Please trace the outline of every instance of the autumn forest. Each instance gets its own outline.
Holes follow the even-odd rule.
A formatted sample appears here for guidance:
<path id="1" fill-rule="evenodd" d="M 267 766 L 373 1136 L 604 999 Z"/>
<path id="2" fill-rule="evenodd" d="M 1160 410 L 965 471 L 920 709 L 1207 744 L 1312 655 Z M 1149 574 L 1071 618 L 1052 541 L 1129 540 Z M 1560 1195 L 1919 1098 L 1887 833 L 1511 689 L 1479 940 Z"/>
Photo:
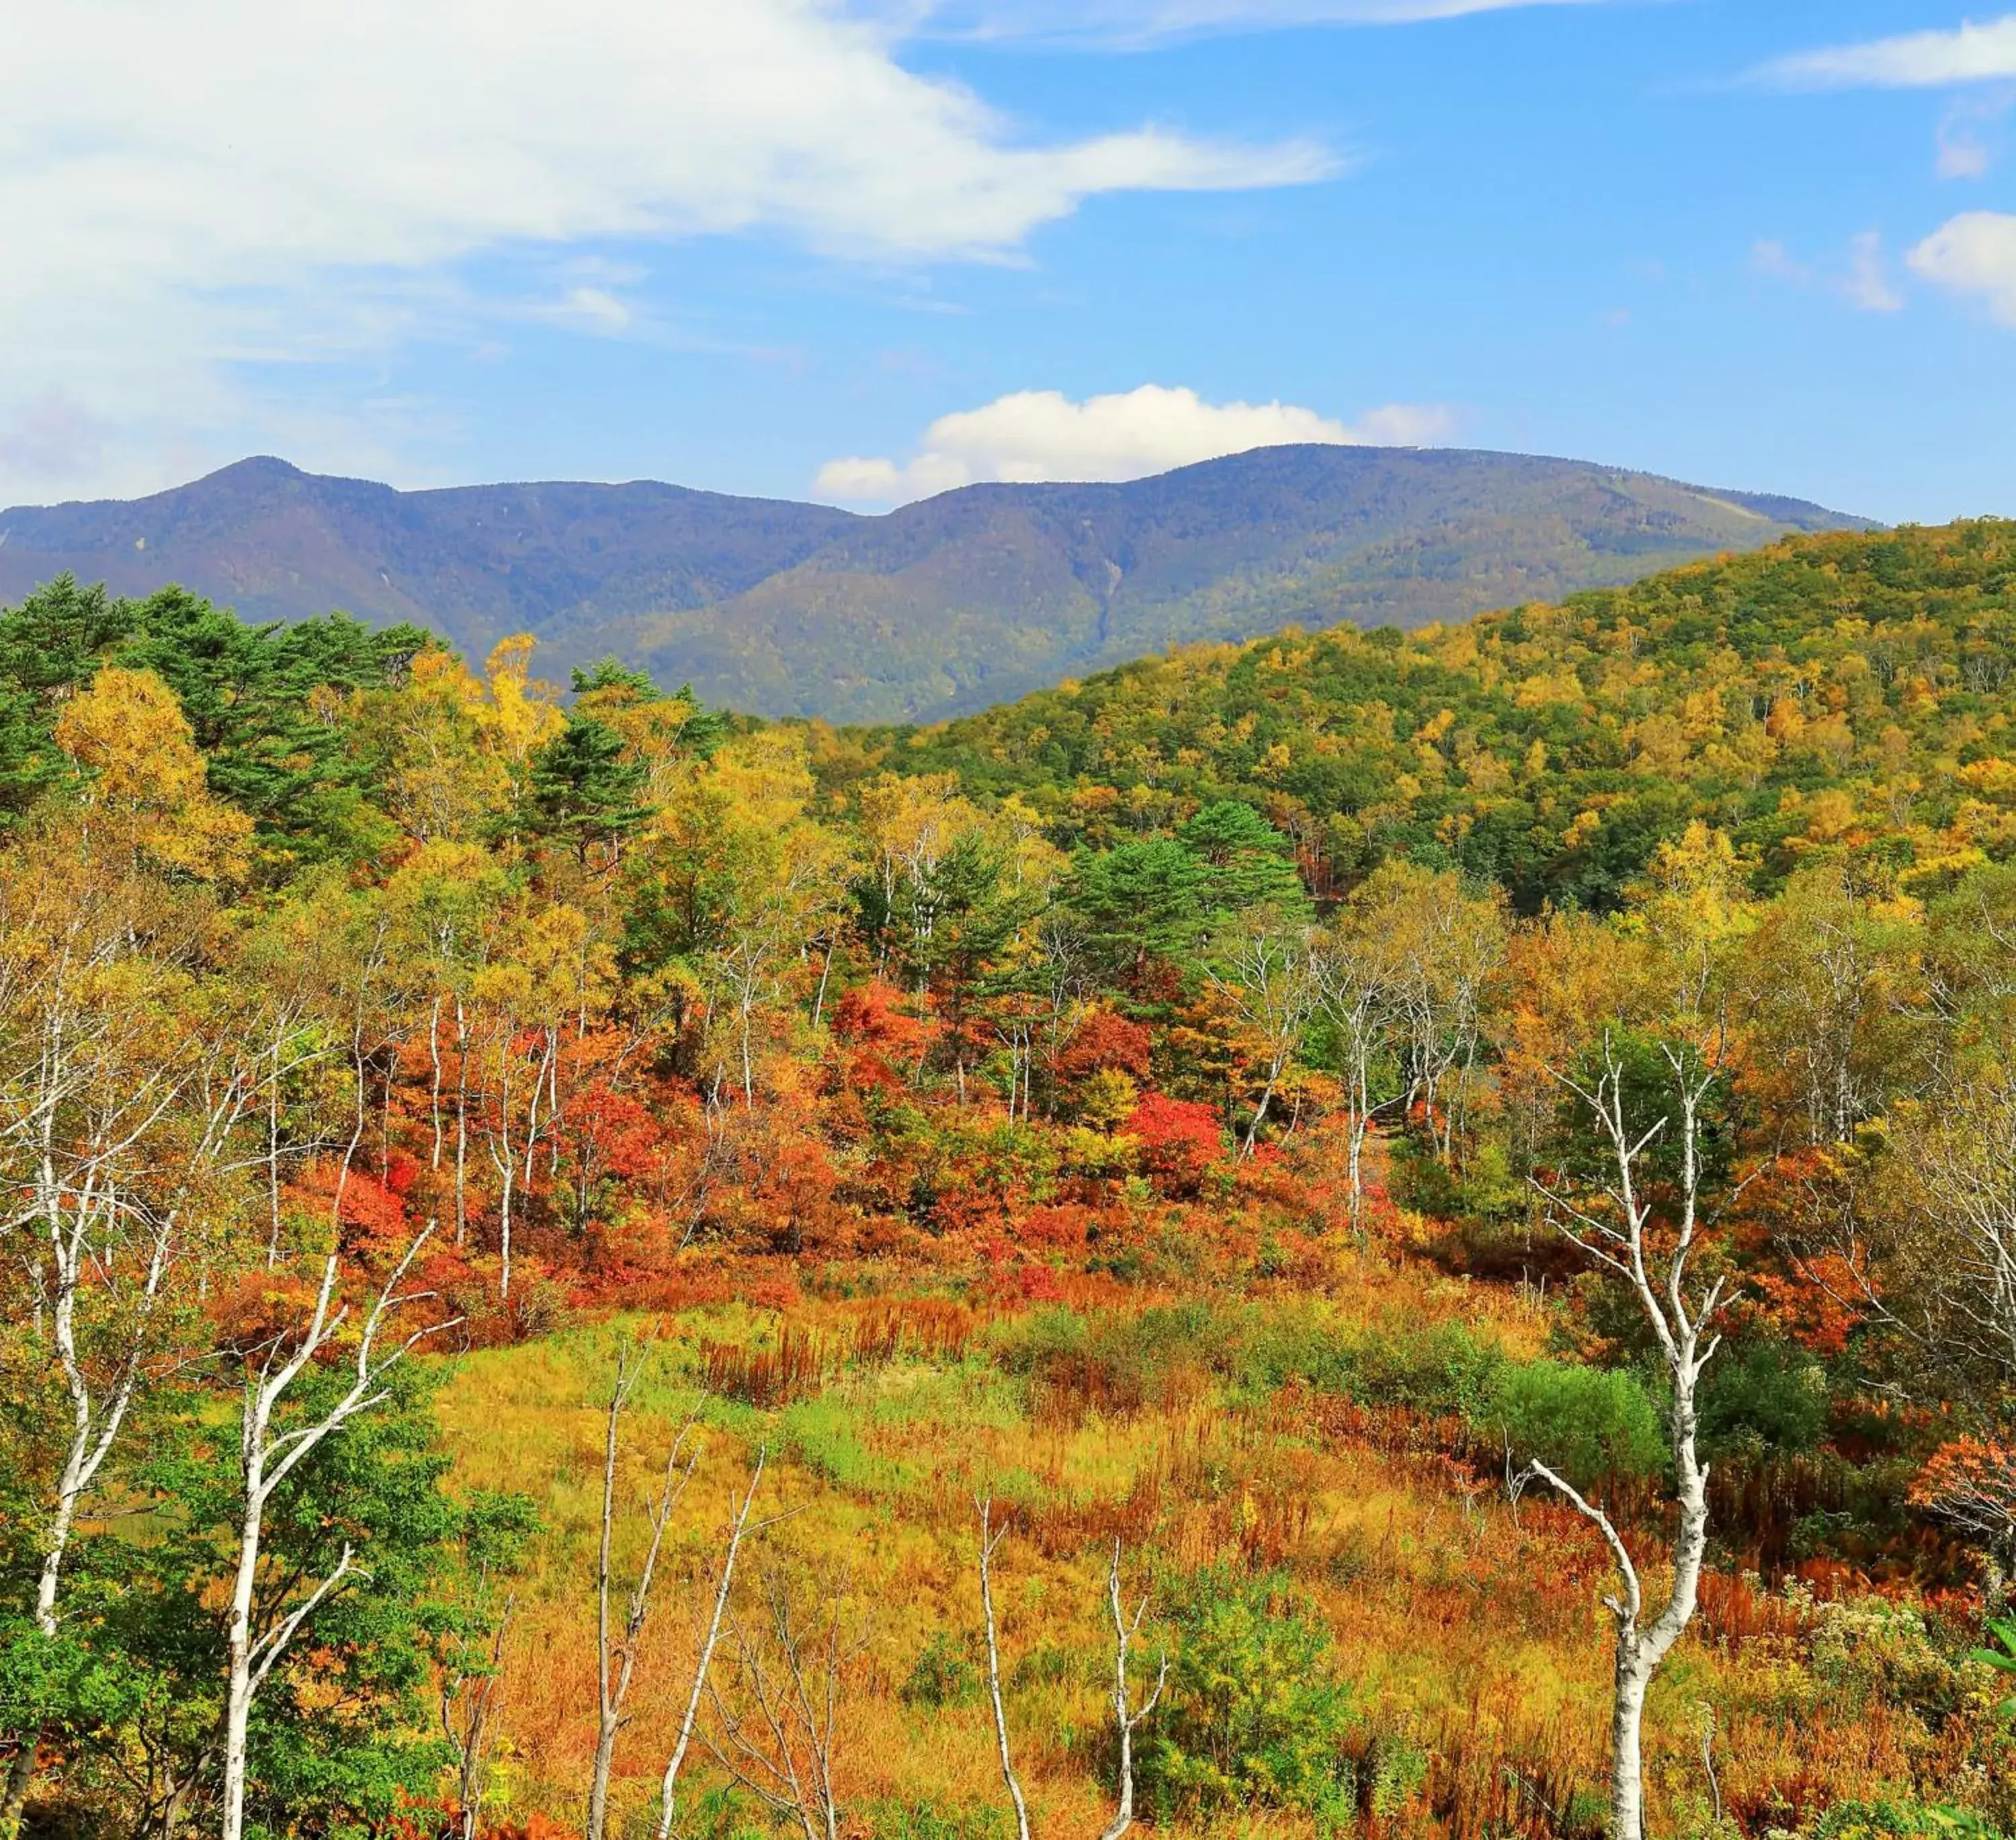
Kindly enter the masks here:
<path id="1" fill-rule="evenodd" d="M 175 589 L 129 601 L 63 578 L 0 618 L 0 1840 L 1119 1840 L 1121 1835 L 1850 1840 L 2016 1831 L 2016 524 L 1820 535 L 1458 625 L 1303 632 L 1172 652 L 929 729 L 758 721 L 610 660 L 549 686 L 530 639 L 466 660 L 423 630 L 326 618 L 260 627 Z"/>

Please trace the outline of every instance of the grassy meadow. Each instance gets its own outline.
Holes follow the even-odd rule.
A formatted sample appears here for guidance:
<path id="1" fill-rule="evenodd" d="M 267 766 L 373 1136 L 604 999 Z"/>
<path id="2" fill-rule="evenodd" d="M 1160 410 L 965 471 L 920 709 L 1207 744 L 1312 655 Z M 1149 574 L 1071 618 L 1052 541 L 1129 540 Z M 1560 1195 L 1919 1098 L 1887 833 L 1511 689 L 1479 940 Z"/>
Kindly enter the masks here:
<path id="1" fill-rule="evenodd" d="M 1144 1665 L 1183 1637 L 1165 1613 L 1199 1575 L 1258 1583 L 1259 1600 L 1326 1634 L 1312 1665 L 1344 1688 L 1347 1773 L 1319 1806 L 1217 1810 L 1254 1831 L 1481 1835 L 1594 1831 L 1608 1708 L 1609 1560 L 1588 1524 L 1547 1499 L 1510 1502 L 1489 1460 L 1493 1377 L 1500 1404 L 1544 1359 L 1549 1316 L 1537 1293 L 1471 1283 L 1383 1252 L 1309 1251 L 1293 1277 L 1139 1287 L 1074 1276 L 1050 1302 L 977 1308 L 879 1267 L 808 1273 L 803 1294 L 769 1309 L 725 1300 L 607 1317 L 530 1345 L 477 1351 L 456 1362 L 437 1401 L 459 1485 L 527 1493 L 542 1517 L 506 1647 L 492 1817 L 534 1831 L 574 1819 L 593 1748 L 596 1652 L 592 1597 L 608 1392 L 619 1342 L 649 1349 L 653 1373 L 622 1424 L 615 1573 L 625 1590 L 650 1536 L 645 1507 L 679 1426 L 697 1413 L 705 1453 L 675 1514 L 615 1771 L 614 1832 L 649 1832 L 725 1529 L 758 1446 L 772 1453 L 761 1509 L 785 1514 L 744 1561 L 831 1604 L 862 1651 L 847 1673 L 838 1766 L 842 1802 L 860 1832 L 1011 1835 L 983 1680 L 974 1496 L 987 1493 L 1013 1519 L 995 1573 L 1008 1718 L 1037 1833 L 1097 1832 L 1111 1813 L 1111 1637 L 1103 1596 L 1111 1542 L 1122 1541 L 1128 1592 L 1151 1595 Z M 1655 1805 L 1674 1831 L 1715 1832 L 1715 1797 L 1752 1832 L 1982 1767 L 1985 1691 L 1960 1709 L 1913 1706 L 1910 1676 L 1941 1671 L 1921 1606 L 1904 1597 L 1836 1596 L 1825 1564 L 1766 1583 L 1741 1568 L 1712 1578 L 1700 1632 L 1658 1680 L 1648 1719 Z M 1235 1723 L 1290 1724 L 1295 1689 L 1284 1651 L 1233 1688 Z M 684 1792 L 687 1816 L 730 1833 L 765 1827 L 704 1754 Z M 1591 1469 L 1631 1432 L 1582 1400 Z M 1170 1831 L 1193 1831 L 1197 1813 L 1163 1809 Z"/>

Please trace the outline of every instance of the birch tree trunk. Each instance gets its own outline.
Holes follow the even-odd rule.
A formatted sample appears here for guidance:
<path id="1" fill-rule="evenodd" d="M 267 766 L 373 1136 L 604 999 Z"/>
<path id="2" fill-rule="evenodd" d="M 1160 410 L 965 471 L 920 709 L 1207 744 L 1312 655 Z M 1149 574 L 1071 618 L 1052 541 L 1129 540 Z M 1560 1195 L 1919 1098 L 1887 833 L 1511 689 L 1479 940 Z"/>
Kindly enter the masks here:
<path id="1" fill-rule="evenodd" d="M 606 1824 L 607 1795 L 617 1739 L 625 1721 L 623 1709 L 632 1681 L 642 1632 L 648 1615 L 652 1584 L 665 1529 L 674 1507 L 692 1475 L 697 1454 L 680 1467 L 694 1421 L 688 1419 L 671 1445 L 657 1502 L 650 1510 L 651 1540 L 631 1597 L 621 1637 L 613 1636 L 610 1624 L 611 1553 L 620 1420 L 643 1370 L 625 1350 L 620 1353 L 607 1421 L 603 1488 L 598 1568 L 597 1621 L 598 1657 L 598 1723 L 587 1813 L 585 1840 L 603 1840 Z"/>
<path id="2" fill-rule="evenodd" d="M 258 1691 L 304 1622 L 357 1568 L 347 1543 L 337 1567 L 288 1612 L 262 1631 L 252 1626 L 266 1508 L 279 1486 L 329 1436 L 387 1398 L 381 1383 L 394 1366 L 439 1325 L 423 1327 L 381 1353 L 379 1339 L 392 1316 L 427 1293 L 401 1294 L 398 1288 L 433 1230 L 431 1222 L 413 1240 L 377 1294 L 360 1330 L 351 1385 L 321 1417 L 286 1431 L 275 1430 L 274 1419 L 291 1386 L 333 1340 L 349 1312 L 335 1302 L 340 1259 L 333 1251 L 326 1258 L 311 1317 L 290 1355 L 275 1345 L 261 1368 L 247 1376 L 239 1456 L 243 1499 L 226 1626 L 226 1701 L 224 1723 L 221 1840 L 243 1840 L 248 1773 L 249 1719 Z"/>
<path id="3" fill-rule="evenodd" d="M 1713 1329 L 1726 1297 L 1723 1276 L 1690 1294 L 1690 1269 L 1702 1233 L 1702 1108 L 1721 1075 L 1723 1041 L 1719 1028 L 1708 1052 L 1661 1044 L 1670 1073 L 1672 1108 L 1643 1131 L 1629 1114 L 1624 1065 L 1606 1035 L 1600 1072 L 1593 1086 L 1557 1073 L 1555 1078 L 1588 1107 L 1611 1166 L 1594 1194 L 1579 1197 L 1536 1182 L 1558 1229 L 1629 1287 L 1658 1346 L 1670 1388 L 1668 1419 L 1679 1514 L 1672 1590 L 1665 1606 L 1647 1622 L 1642 1579 L 1625 1541 L 1606 1511 L 1538 1459 L 1514 1482 L 1514 1493 L 1529 1479 L 1544 1481 L 1599 1529 L 1609 1548 L 1619 1587 L 1606 1601 L 1616 1628 L 1611 1728 L 1609 1840 L 1643 1840 L 1645 1828 L 1642 1729 L 1647 1694 L 1658 1669 L 1694 1619 L 1708 1536 L 1708 1467 L 1699 1460 L 1697 1408 L 1699 1381 L 1720 1342 Z M 1663 1219 L 1647 1193 L 1643 1158 L 1656 1141 L 1676 1127 L 1680 1164 L 1671 1219 Z"/>
<path id="4" fill-rule="evenodd" d="M 697 1724 L 699 1709 L 726 1610 L 738 1556 L 767 1458 L 767 1446 L 760 1446 L 747 1488 L 733 1525 L 713 1603 L 712 1611 L 699 1654 L 683 1717 L 661 1780 L 660 1812 L 655 1840 L 670 1840 L 675 1815 L 676 1783 Z"/>
<path id="5" fill-rule="evenodd" d="M 1114 1677 L 1112 1701 L 1118 1745 L 1118 1802 L 1114 1817 L 1101 1835 L 1100 1840 L 1121 1840 L 1134 1820 L 1134 1778 L 1132 1741 L 1134 1732 L 1154 1712 L 1166 1684 L 1169 1664 L 1166 1654 L 1161 1658 L 1156 1682 L 1145 1701 L 1136 1707 L 1132 1705 L 1129 1676 L 1130 1650 L 1149 1604 L 1144 1597 L 1129 1619 L 1124 1611 L 1120 1575 L 1121 1547 L 1117 1536 L 1114 1543 L 1108 1583 L 1108 1605 L 1114 1630 Z"/>
<path id="6" fill-rule="evenodd" d="M 459 1250 L 466 1244 L 467 1224 L 466 1181 L 468 1126 L 467 1088 L 468 1034 L 466 1011 L 459 994 L 455 999 L 456 1035 L 456 1064 L 455 1182 L 455 1230 L 454 1243 Z"/>
<path id="7" fill-rule="evenodd" d="M 997 1531 L 992 1527 L 991 1498 L 983 1497 L 977 1502 L 980 1529 L 978 1565 L 987 1652 L 988 1683 L 1002 1774 L 1013 1806 L 1018 1840 L 1030 1840 L 1030 1827 L 1025 1799 L 1012 1759 L 1001 1683 L 996 1623 L 992 1589 L 992 1565 L 994 1554 L 1007 1530 L 1005 1525 Z"/>

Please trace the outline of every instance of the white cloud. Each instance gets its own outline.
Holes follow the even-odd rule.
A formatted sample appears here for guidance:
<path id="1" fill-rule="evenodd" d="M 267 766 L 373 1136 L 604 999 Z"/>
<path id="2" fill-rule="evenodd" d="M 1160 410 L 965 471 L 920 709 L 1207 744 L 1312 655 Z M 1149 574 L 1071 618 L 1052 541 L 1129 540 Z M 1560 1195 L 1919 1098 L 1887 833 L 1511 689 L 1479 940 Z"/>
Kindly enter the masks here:
<path id="1" fill-rule="evenodd" d="M 1751 264 L 1759 273 L 1800 286 L 1810 286 L 1815 276 L 1810 266 L 1793 257 L 1781 239 L 1765 238 L 1752 244 Z"/>
<path id="2" fill-rule="evenodd" d="M 1784 87 L 1808 88 L 1939 88 L 2016 77 L 2016 13 L 1985 23 L 1966 23 L 1954 29 L 1928 31 L 1798 53 L 1769 63 L 1753 74 L 1758 79 Z"/>
<path id="3" fill-rule="evenodd" d="M 1604 0 L 941 0 L 925 9 L 931 23 L 941 31 L 985 38 L 1031 38 L 1093 43 L 1125 49 L 1202 34 L 1323 24 L 1354 26 L 1401 25 L 1541 5 L 1601 4 Z"/>
<path id="4" fill-rule="evenodd" d="M 0 428 L 0 469 L 14 469 L 33 474 L 61 476 L 89 471 L 100 463 L 109 430 L 78 400 L 67 391 L 51 387 L 30 397 Z"/>
<path id="5" fill-rule="evenodd" d="M 1951 179 L 1977 179 L 1985 176 L 2000 155 L 2003 139 L 2003 123 L 2016 95 L 2005 87 L 1998 92 L 1956 98 L 1949 104 L 1939 124 L 1936 169 L 1940 178 Z"/>
<path id="6" fill-rule="evenodd" d="M 531 316 L 556 324 L 607 333 L 623 332 L 631 326 L 635 315 L 631 305 L 604 287 L 578 285 L 568 290 L 560 300 L 531 308 Z"/>
<path id="7" fill-rule="evenodd" d="M 1845 262 L 1816 265 L 1795 257 L 1780 239 L 1766 239 L 1752 244 L 1751 265 L 1756 272 L 1798 288 L 1820 288 L 1842 297 L 1860 311 L 1888 314 L 1902 310 L 1906 302 L 1891 282 L 1888 264 L 1880 233 L 1869 230 L 1851 238 Z"/>
<path id="8" fill-rule="evenodd" d="M 1942 121 L 1939 135 L 1935 169 L 1939 178 L 1950 179 L 1977 179 L 1985 176 L 1992 163 L 1993 153 L 1979 136 Z"/>
<path id="9" fill-rule="evenodd" d="M 235 367 L 372 352 L 490 311 L 463 277 L 472 258 L 768 228 L 837 256 L 902 260 L 999 259 L 1093 195 L 1130 189 L 1214 190 L 1306 182 L 1337 170 L 1333 155 L 1305 140 L 1260 146 L 1204 140 L 1150 126 L 1067 142 L 1030 142 L 970 90 L 903 67 L 897 22 L 849 15 L 819 0 L 66 0 L 11 16 L 0 72 L 0 211 L 9 254 L 0 267 L 0 424 L 44 387 L 68 389 L 94 414 L 155 444 L 228 438 L 285 418 Z M 563 297 L 563 318 L 607 332 L 631 309 L 607 287 Z M 0 453 L 0 503 L 34 476 Z"/>
<path id="10" fill-rule="evenodd" d="M 1957 215 L 1910 251 L 1908 262 L 1914 272 L 1956 293 L 1978 297 L 1995 319 L 2016 327 L 2016 216 L 1984 211 Z"/>
<path id="11" fill-rule="evenodd" d="M 1430 444 L 1453 430 L 1454 416 L 1441 406 L 1395 405 L 1372 410 L 1350 426 L 1305 408 L 1278 402 L 1208 404 L 1191 390 L 1150 385 L 1075 402 L 1055 391 L 1013 392 L 981 408 L 941 416 L 926 430 L 916 455 L 907 462 L 851 455 L 823 466 L 813 488 L 823 499 L 884 503 L 905 502 L 977 481 L 1124 481 L 1255 448 L 1292 443 L 1415 445 Z"/>
<path id="12" fill-rule="evenodd" d="M 1901 311 L 1905 302 L 1891 283 L 1880 235 L 1867 231 L 1852 239 L 1848 270 L 1839 284 L 1841 293 L 1853 304 L 1863 311 L 1888 313 Z"/>

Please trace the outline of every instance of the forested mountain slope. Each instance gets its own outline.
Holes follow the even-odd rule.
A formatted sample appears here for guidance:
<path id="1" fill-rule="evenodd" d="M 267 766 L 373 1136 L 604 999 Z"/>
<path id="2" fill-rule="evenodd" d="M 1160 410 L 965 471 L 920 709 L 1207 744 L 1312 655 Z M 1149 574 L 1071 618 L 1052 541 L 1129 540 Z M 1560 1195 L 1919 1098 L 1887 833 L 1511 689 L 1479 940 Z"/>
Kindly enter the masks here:
<path id="1" fill-rule="evenodd" d="M 333 618 L 265 628 L 178 590 L 131 602 L 63 581 L 0 613 L 0 1819 L 31 1840 L 845 1835 L 866 1840 L 1005 1840 L 1021 1798 L 1037 1835 L 1111 1832 L 1125 1809 L 1160 1840 L 2013 1840 L 2016 1512 L 2016 524 L 1985 523 L 1791 545 L 1463 626 L 1201 649 L 937 729 L 862 732 L 721 715 L 610 661 L 549 691 L 527 639 L 470 663 L 425 632 Z"/>
<path id="2" fill-rule="evenodd" d="M 1307 446 L 1262 449 L 1123 485 L 976 485 L 870 518 L 815 506 L 728 497 L 655 484 L 504 485 L 406 492 L 254 459 L 146 500 L 0 511 L 0 599 L 14 599 L 65 572 L 137 596 L 175 582 L 254 619 L 302 619 L 341 608 L 372 625 L 417 620 L 473 655 L 513 632 L 535 634 L 554 670 L 613 652 L 729 708 L 869 722 L 952 715 L 1182 642 L 1248 637 L 1288 622 L 1416 625 L 1633 578 L 1670 564 L 1856 521 L 1795 500 L 1705 490 L 1622 470 L 1507 455 Z"/>
<path id="3" fill-rule="evenodd" d="M 837 746 L 827 771 L 841 779 L 872 762 L 909 772 L 952 771 L 976 794 L 1025 798 L 1061 841 L 1102 841 L 1152 828 L 1214 798 L 1251 799 L 1294 838 L 1313 887 L 1334 891 L 1395 852 L 1500 880 L 1528 912 L 1550 901 L 1614 907 L 1658 842 L 1697 817 L 1723 828 L 1772 877 L 1815 848 L 1864 847 L 1928 870 L 1977 841 L 2006 849 L 2016 823 L 2016 524 L 1982 520 L 1944 528 L 1800 538 L 1749 556 L 1684 568 L 1628 587 L 1419 631 L 1301 634 L 1150 659 L 938 728 L 860 732 Z"/>
<path id="4" fill-rule="evenodd" d="M 405 493 L 373 482 L 307 474 L 279 459 L 260 456 L 234 464 L 189 484 L 135 501 L 85 502 L 0 510 L 0 600 L 13 600 L 64 573 L 138 597 L 172 584 L 236 609 L 248 621 L 303 620 L 341 609 L 373 625 L 417 620 L 475 654 L 513 632 L 533 632 L 549 643 L 564 639 L 574 625 L 651 609 L 700 607 L 734 594 L 802 560 L 858 520 L 828 507 L 725 496 L 654 483 L 503 484 Z"/>

